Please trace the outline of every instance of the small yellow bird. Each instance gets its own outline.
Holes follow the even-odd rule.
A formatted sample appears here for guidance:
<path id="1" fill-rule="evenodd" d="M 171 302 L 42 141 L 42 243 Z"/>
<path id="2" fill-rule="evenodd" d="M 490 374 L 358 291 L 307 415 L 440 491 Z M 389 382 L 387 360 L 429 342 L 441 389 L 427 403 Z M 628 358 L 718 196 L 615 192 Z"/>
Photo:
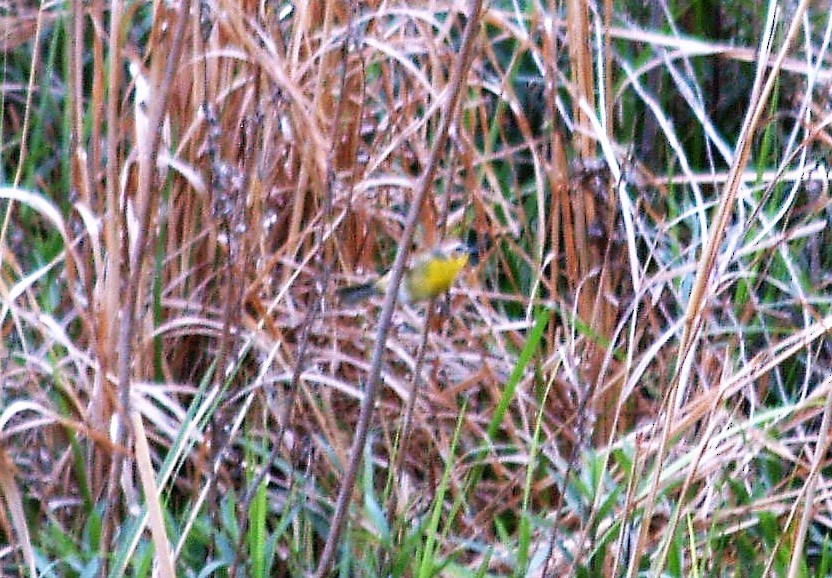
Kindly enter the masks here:
<path id="1" fill-rule="evenodd" d="M 439 296 L 449 290 L 459 272 L 468 262 L 472 254 L 472 248 L 461 241 L 448 241 L 428 252 L 414 257 L 411 265 L 405 272 L 399 290 L 399 299 L 407 304 L 426 300 Z M 384 294 L 388 288 L 390 274 L 389 272 L 373 282 L 341 288 L 337 292 L 340 301 L 345 304 L 352 304 L 374 295 Z"/>

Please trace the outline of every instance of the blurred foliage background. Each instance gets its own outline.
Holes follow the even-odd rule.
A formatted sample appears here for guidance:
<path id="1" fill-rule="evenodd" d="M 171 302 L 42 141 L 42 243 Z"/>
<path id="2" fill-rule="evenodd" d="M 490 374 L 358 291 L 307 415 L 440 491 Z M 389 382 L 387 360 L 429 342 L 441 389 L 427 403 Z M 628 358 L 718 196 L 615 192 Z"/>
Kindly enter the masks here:
<path id="1" fill-rule="evenodd" d="M 383 2 L 379 1 L 131 3 L 72 0 L 64 3 L 0 3 L 2 220 L 0 444 L 0 565 L 5 576 L 287 576 L 336 573 L 346 576 L 829 576 L 830 253 L 828 172 L 830 105 L 830 10 L 818 2 L 490 2 Z M 480 253 L 446 297 L 424 306 L 398 305 L 387 334 L 367 443 L 351 453 L 379 329 L 381 299 L 346 307 L 334 291 L 389 270 L 400 247 L 423 252 L 447 238 L 464 238 Z M 342 535 L 330 524 L 349 464 L 361 460 Z M 421 186 L 429 186 L 413 236 L 404 236 L 408 213 Z M 337 545 L 333 567 L 321 557 L 327 538 Z M 468 24 L 477 27 L 470 49 L 462 41 Z"/>

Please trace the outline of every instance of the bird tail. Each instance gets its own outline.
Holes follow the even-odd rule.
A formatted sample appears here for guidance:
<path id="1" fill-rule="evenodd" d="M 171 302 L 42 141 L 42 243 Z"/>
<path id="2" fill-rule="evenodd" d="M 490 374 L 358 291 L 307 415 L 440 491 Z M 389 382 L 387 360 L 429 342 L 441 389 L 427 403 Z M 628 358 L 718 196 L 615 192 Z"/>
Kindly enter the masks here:
<path id="1" fill-rule="evenodd" d="M 353 304 L 380 293 L 376 282 L 362 284 L 344 287 L 337 290 L 336 292 L 341 303 L 348 305 Z"/>

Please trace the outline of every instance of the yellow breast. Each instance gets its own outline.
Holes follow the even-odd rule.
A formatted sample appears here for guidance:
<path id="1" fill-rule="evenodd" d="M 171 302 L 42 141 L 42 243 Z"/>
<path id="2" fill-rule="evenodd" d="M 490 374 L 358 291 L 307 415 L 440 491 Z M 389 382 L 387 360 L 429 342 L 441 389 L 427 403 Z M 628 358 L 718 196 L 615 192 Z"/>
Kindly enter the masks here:
<path id="1" fill-rule="evenodd" d="M 429 299 L 440 295 L 449 290 L 460 270 L 464 267 L 468 260 L 468 255 L 464 254 L 449 257 L 433 254 L 414 266 L 408 274 L 405 281 L 406 299 L 411 302 Z"/>

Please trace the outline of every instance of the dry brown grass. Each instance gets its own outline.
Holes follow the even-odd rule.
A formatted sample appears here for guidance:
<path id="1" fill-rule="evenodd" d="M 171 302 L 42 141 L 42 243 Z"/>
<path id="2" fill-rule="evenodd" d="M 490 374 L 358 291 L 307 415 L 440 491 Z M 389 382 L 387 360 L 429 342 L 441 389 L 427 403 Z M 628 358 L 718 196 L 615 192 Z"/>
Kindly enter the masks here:
<path id="1" fill-rule="evenodd" d="M 184 466 L 161 485 L 194 512 L 211 512 L 211 495 L 251 490 L 243 470 L 245 440 L 269 438 L 272 463 L 288 464 L 307 481 L 313 508 L 328 517 L 348 462 L 369 369 L 381 302 L 346 308 L 336 301 L 334 289 L 390 267 L 400 244 L 421 248 L 475 230 L 481 255 L 438 310 L 399 305 L 386 343 L 368 450 L 380 495 L 392 474 L 386 516 L 395 523 L 425 511 L 451 459 L 449 500 L 460 500 L 447 553 L 465 540 L 498 543 L 496 520 L 530 510 L 555 526 L 533 540 L 536 552 L 556 543 L 577 557 L 551 556 L 549 572 L 570 572 L 587 557 L 598 530 L 621 518 L 639 526 L 630 538 L 621 524 L 604 568 L 636 572 L 642 555 L 667 556 L 668 535 L 685 517 L 702 533 L 753 523 L 755 509 L 778 511 L 784 525 L 828 500 L 829 483 L 823 472 L 830 397 L 827 302 L 820 298 L 828 279 L 801 284 L 790 244 L 807 239 L 816 251 L 830 197 L 823 187 L 805 204 L 785 195 L 795 212 L 772 227 L 766 185 L 804 178 L 809 161 L 798 153 L 828 144 L 825 119 L 807 121 L 807 137 L 750 194 L 746 164 L 770 98 L 752 102 L 760 116 L 750 116 L 724 182 L 702 192 L 699 179 L 721 176 L 694 173 L 685 150 L 641 79 L 651 68 L 672 65 L 657 58 L 634 71 L 611 47 L 612 40 L 659 42 L 634 28 L 613 27 L 599 39 L 585 2 L 567 2 L 563 22 L 534 9 L 520 24 L 511 10 L 487 6 L 446 148 L 412 238 L 402 238 L 406 215 L 429 165 L 468 10 L 461 2 L 420 5 L 323 1 L 288 5 L 220 2 L 215 7 L 76 2 L 66 15 L 70 74 L 66 85 L 71 199 L 61 198 L 58 171 L 41 178 L 40 187 L 64 212 L 15 182 L 2 195 L 12 201 L 2 230 L 4 366 L 1 460 L 16 467 L 0 481 L 12 521 L 0 516 L 0 526 L 33 565 L 19 484 L 41 504 L 43 516 L 69 529 L 86 499 L 106 508 L 99 552 L 109 551 L 121 524 L 151 482 L 137 480 L 172 452 Z M 681 177 L 658 177 L 629 159 L 614 116 L 628 86 L 652 112 Z M 752 463 L 761 452 L 777 454 L 805 492 L 782 486 L 770 502 L 728 510 L 723 480 L 732 472 L 755 479 Z M 586 518 L 562 511 L 564 482 L 579 474 L 590 447 L 599 449 L 609 480 L 586 504 Z M 17 207 L 33 206 L 41 227 L 60 232 L 65 249 L 39 270 L 26 261 Z M 549 307 L 554 313 L 493 437 L 486 435 L 538 310 Z M 783 387 L 794 359 L 807 359 L 803 397 L 758 420 L 770 390 Z M 678 61 L 711 50 L 737 62 L 749 59 L 746 50 L 661 36 Z M 4 122 L 27 138 L 21 115 L 37 110 L 12 98 Z M 297 480 L 278 467 L 261 471 L 278 497 Z M 795 58 L 776 61 L 757 75 L 810 74 Z M 756 290 L 738 317 L 731 303 L 743 278 Z M 122 35 L 113 34 L 113 20 L 151 23 L 146 35 L 126 24 Z M 611 486 L 626 488 L 613 509 L 599 509 Z M 130 420 L 143 421 L 150 444 L 144 454 Z M 634 469 L 625 469 L 606 450 L 628 451 Z M 399 438 L 409 400 L 413 400 L 407 440 Z M 514 79 L 532 67 L 538 75 L 527 87 Z M 679 87 L 680 100 L 697 110 L 697 97 Z M 760 338 L 746 329 L 761 319 L 767 329 Z M 828 518 L 817 513 L 804 523 L 828 527 Z M 669 494 L 680 501 L 677 510 L 661 508 Z M 789 274 L 770 273 L 777 255 Z M 470 552 L 460 560 L 474 567 L 481 559 Z M 693 200 L 680 211 L 670 212 L 680 198 Z M 173 444 L 184 430 L 191 445 Z M 770 280 L 781 296 L 764 294 Z M 465 485 L 478 467 L 478 485 Z M 47 307 L 41 293 L 56 291 Z M 450 446 L 458 422 L 461 439 Z"/>

